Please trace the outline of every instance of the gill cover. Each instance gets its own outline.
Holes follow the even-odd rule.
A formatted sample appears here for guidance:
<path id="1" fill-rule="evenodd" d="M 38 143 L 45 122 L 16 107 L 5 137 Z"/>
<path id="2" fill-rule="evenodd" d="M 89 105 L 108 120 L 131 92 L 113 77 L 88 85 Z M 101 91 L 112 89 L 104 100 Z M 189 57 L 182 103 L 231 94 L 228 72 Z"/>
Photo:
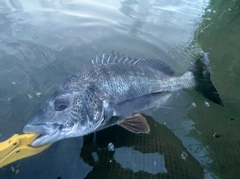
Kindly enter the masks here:
<path id="1" fill-rule="evenodd" d="M 70 114 L 73 120 L 80 120 L 80 126 L 81 126 L 86 129 L 85 130 L 86 134 L 92 132 L 93 132 L 93 130 L 97 129 L 104 119 L 104 108 L 103 101 L 104 100 L 100 99 L 98 92 L 97 94 L 98 89 L 95 85 L 91 84 L 86 84 L 82 93 L 80 93 L 74 97 L 73 106 L 73 107 Z"/>

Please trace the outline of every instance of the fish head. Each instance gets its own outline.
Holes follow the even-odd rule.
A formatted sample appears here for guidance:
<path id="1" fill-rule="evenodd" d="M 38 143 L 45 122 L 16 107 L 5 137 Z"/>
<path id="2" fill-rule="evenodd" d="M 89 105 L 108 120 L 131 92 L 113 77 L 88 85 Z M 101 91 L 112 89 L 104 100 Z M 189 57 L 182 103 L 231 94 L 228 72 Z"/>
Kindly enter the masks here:
<path id="1" fill-rule="evenodd" d="M 88 90 L 82 90 L 81 92 L 77 92 L 55 93 L 51 98 L 46 101 L 40 109 L 38 113 L 24 126 L 23 131 L 25 133 L 35 133 L 40 135 L 30 144 L 33 146 L 38 146 L 43 145 L 48 143 L 52 143 L 60 140 L 66 138 L 81 136 L 88 134 L 95 131 L 99 127 L 103 120 L 104 113 L 103 104 L 102 100 L 93 92 Z"/>

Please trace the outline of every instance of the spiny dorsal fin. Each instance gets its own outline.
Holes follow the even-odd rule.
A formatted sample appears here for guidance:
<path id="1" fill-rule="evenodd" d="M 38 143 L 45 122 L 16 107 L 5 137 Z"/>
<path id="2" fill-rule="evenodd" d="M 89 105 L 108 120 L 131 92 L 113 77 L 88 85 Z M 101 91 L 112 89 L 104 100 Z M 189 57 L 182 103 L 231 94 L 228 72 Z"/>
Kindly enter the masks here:
<path id="1" fill-rule="evenodd" d="M 96 56 L 96 59 L 91 61 L 94 64 L 124 64 L 135 65 L 146 66 L 151 68 L 162 72 L 166 74 L 167 75 L 172 76 L 174 73 L 173 69 L 166 63 L 158 59 L 150 59 L 144 60 L 136 58 L 126 57 L 123 55 L 119 55 L 119 53 L 115 54 L 114 55 L 114 51 L 113 51 L 108 55 L 106 55 L 104 51 L 101 58 L 100 56 L 100 59 L 97 54 Z"/>

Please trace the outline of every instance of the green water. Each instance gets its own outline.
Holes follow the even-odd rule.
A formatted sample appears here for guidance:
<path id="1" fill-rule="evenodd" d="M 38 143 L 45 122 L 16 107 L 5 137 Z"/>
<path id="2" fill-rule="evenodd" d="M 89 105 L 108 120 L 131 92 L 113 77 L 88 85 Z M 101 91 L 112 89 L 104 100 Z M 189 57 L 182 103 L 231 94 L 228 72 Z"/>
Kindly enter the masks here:
<path id="1" fill-rule="evenodd" d="M 208 151 L 209 154 L 213 160 L 209 165 L 216 175 L 220 178 L 239 178 L 240 172 L 240 143 L 239 139 L 240 135 L 240 97 L 239 93 L 240 89 L 240 82 L 239 78 L 240 74 L 240 58 L 239 54 L 240 44 L 240 5 L 239 1 L 212 1 L 206 10 L 203 22 L 199 26 L 195 34 L 195 40 L 201 45 L 202 49 L 211 53 L 212 71 L 212 80 L 219 93 L 224 104 L 224 107 L 212 106 L 202 114 L 197 109 L 189 115 L 194 117 L 197 122 L 195 127 L 202 132 L 199 138 L 206 146 L 209 146 Z M 219 134 L 220 138 L 214 138 L 213 135 L 215 133 Z"/>

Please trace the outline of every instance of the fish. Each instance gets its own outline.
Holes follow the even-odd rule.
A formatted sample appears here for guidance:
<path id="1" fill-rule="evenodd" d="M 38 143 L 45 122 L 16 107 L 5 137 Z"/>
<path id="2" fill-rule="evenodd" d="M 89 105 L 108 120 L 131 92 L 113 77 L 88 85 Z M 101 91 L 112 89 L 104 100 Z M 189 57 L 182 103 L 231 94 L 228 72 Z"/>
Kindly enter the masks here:
<path id="1" fill-rule="evenodd" d="M 118 53 L 111 52 L 110 54 L 96 55 L 96 59 L 92 61 L 92 65 L 84 68 L 79 72 L 73 74 L 66 79 L 45 103 L 41 106 L 39 110 L 28 122 L 23 129 L 23 133 L 34 133 L 40 135 L 30 144 L 33 146 L 40 146 L 48 143 L 52 143 L 67 138 L 83 136 L 106 128 L 114 125 L 118 125 L 133 133 L 140 134 L 146 134 L 150 132 L 150 129 L 146 119 L 141 112 L 145 110 L 158 106 L 163 106 L 167 103 L 174 92 L 185 89 L 195 90 L 214 103 L 224 106 L 217 91 L 210 79 L 210 69 L 209 53 L 202 53 L 196 62 L 190 66 L 189 70 L 184 73 L 179 75 L 175 74 L 174 70 L 164 61 L 157 59 L 143 59 L 127 57 Z"/>

